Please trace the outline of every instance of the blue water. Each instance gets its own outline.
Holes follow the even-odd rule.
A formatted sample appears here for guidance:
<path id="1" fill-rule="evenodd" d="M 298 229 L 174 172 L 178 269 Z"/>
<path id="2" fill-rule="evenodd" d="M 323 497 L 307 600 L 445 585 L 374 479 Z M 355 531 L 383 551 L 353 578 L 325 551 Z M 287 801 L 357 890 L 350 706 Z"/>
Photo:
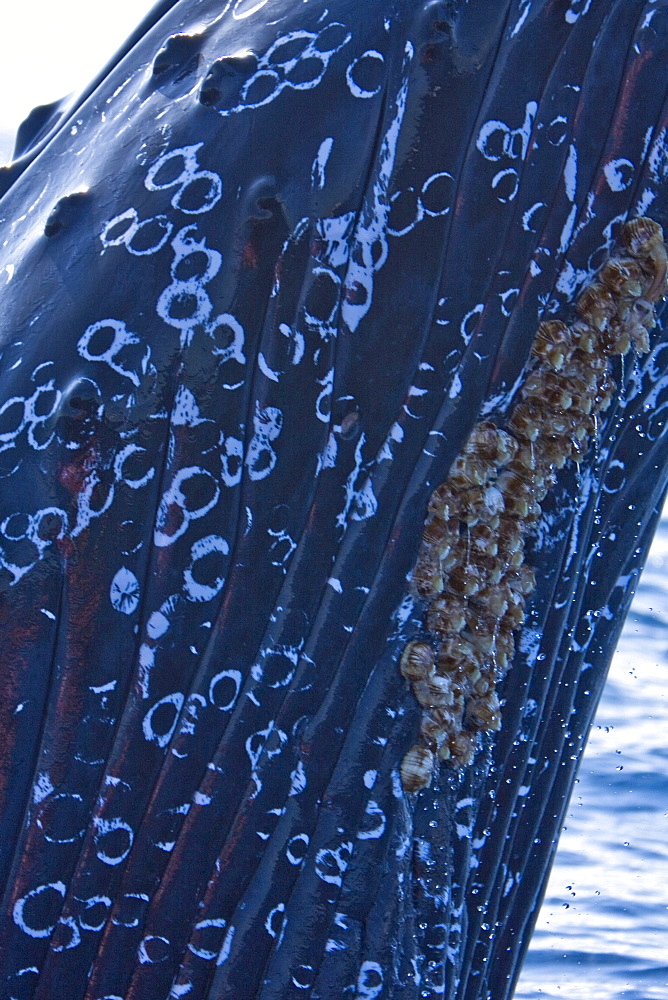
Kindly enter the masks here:
<path id="1" fill-rule="evenodd" d="M 567 814 L 555 864 L 515 1000 L 668 1000 L 668 509 L 667 505 L 613 663 Z"/>

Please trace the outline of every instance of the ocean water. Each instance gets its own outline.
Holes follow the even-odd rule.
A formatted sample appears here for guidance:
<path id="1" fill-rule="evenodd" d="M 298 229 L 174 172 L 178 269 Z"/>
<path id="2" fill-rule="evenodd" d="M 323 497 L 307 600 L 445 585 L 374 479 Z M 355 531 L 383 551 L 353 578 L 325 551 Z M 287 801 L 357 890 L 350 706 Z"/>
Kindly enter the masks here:
<path id="1" fill-rule="evenodd" d="M 566 817 L 555 864 L 514 1000 L 668 1000 L 668 508 L 667 504 L 615 656 Z"/>

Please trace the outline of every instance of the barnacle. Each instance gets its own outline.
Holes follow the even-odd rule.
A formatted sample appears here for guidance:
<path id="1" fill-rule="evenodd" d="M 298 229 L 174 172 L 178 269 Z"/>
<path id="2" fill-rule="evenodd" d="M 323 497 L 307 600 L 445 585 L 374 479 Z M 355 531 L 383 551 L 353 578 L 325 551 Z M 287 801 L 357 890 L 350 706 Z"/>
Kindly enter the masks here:
<path id="1" fill-rule="evenodd" d="M 403 786 L 407 791 L 415 792 L 429 785 L 434 766 L 434 756 L 432 751 L 425 746 L 417 745 L 406 753 L 401 765 L 401 778 Z"/>
<path id="2" fill-rule="evenodd" d="M 404 789 L 415 793 L 429 784 L 437 760 L 462 768 L 473 762 L 479 733 L 499 730 L 502 712 L 495 683 L 504 677 L 514 656 L 514 637 L 525 619 L 525 602 L 536 586 L 535 571 L 524 561 L 525 535 L 542 514 L 541 504 L 556 481 L 556 473 L 569 461 L 582 462 L 598 430 L 599 415 L 609 407 L 617 387 L 609 371 L 610 359 L 634 349 L 641 354 L 649 350 L 648 330 L 654 328 L 654 305 L 668 290 L 668 258 L 660 225 L 648 218 L 630 220 L 622 229 L 619 253 L 607 260 L 592 283 L 583 290 L 574 306 L 578 318 L 569 326 L 560 320 L 541 321 L 532 345 L 530 364 L 504 430 L 488 419 L 475 424 L 447 479 L 431 495 L 420 553 L 413 575 L 413 587 L 429 603 L 424 617 L 428 639 L 408 643 L 401 658 L 401 670 L 423 710 L 418 742 L 406 753 L 400 769 Z"/>

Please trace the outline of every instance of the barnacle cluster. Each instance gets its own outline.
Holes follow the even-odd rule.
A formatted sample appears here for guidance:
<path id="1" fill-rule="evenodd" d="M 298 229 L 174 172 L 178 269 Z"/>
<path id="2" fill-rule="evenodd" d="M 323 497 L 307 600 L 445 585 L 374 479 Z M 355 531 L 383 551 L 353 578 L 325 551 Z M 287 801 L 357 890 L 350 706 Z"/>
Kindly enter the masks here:
<path id="1" fill-rule="evenodd" d="M 413 793 L 428 785 L 438 760 L 462 767 L 472 762 L 480 732 L 498 730 L 502 722 L 496 684 L 505 676 L 514 655 L 514 635 L 523 623 L 525 601 L 535 587 L 535 572 L 525 562 L 525 537 L 542 513 L 541 504 L 566 461 L 581 462 L 597 433 L 599 415 L 608 408 L 617 387 L 610 374 L 610 359 L 634 349 L 641 353 L 649 351 L 648 330 L 655 326 L 654 303 L 667 292 L 667 256 L 660 225 L 641 217 L 623 225 L 618 253 L 609 258 L 575 303 L 576 319 L 569 325 L 557 320 L 542 321 L 533 342 L 530 361 L 517 400 L 501 429 L 491 421 L 477 422 L 447 478 L 430 497 L 421 548 L 413 576 L 413 586 L 428 603 L 425 620 L 425 637 L 406 645 L 399 665 L 423 711 L 418 742 L 406 753 L 400 769 L 404 789 Z"/>

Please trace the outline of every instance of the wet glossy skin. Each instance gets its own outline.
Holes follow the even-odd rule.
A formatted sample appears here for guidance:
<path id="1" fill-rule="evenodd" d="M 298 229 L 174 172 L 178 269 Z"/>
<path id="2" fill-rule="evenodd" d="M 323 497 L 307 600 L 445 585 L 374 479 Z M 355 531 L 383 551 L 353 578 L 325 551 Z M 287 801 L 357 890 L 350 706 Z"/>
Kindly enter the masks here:
<path id="1" fill-rule="evenodd" d="M 501 727 L 463 772 L 444 766 L 417 797 L 403 792 L 398 766 L 418 734 L 421 712 L 397 664 L 408 640 L 423 636 L 424 604 L 409 587 L 430 497 L 482 416 L 504 423 L 541 317 L 568 318 L 575 293 L 605 258 L 626 215 L 648 214 L 666 227 L 664 66 L 668 3 L 602 2 L 457 3 L 179 0 L 154 24 L 22 171 L 7 172 L 2 202 L 0 465 L 1 646 L 0 871 L 6 890 L 0 914 L 0 971 L 7 996 L 50 1000 L 66 987 L 68 1000 L 177 997 L 274 1000 L 508 996 L 526 945 L 577 762 L 654 523 L 665 480 L 665 346 L 657 327 L 646 358 L 615 363 L 620 390 L 581 469 L 565 466 L 526 551 L 538 577 L 513 665 L 501 689 Z"/>

